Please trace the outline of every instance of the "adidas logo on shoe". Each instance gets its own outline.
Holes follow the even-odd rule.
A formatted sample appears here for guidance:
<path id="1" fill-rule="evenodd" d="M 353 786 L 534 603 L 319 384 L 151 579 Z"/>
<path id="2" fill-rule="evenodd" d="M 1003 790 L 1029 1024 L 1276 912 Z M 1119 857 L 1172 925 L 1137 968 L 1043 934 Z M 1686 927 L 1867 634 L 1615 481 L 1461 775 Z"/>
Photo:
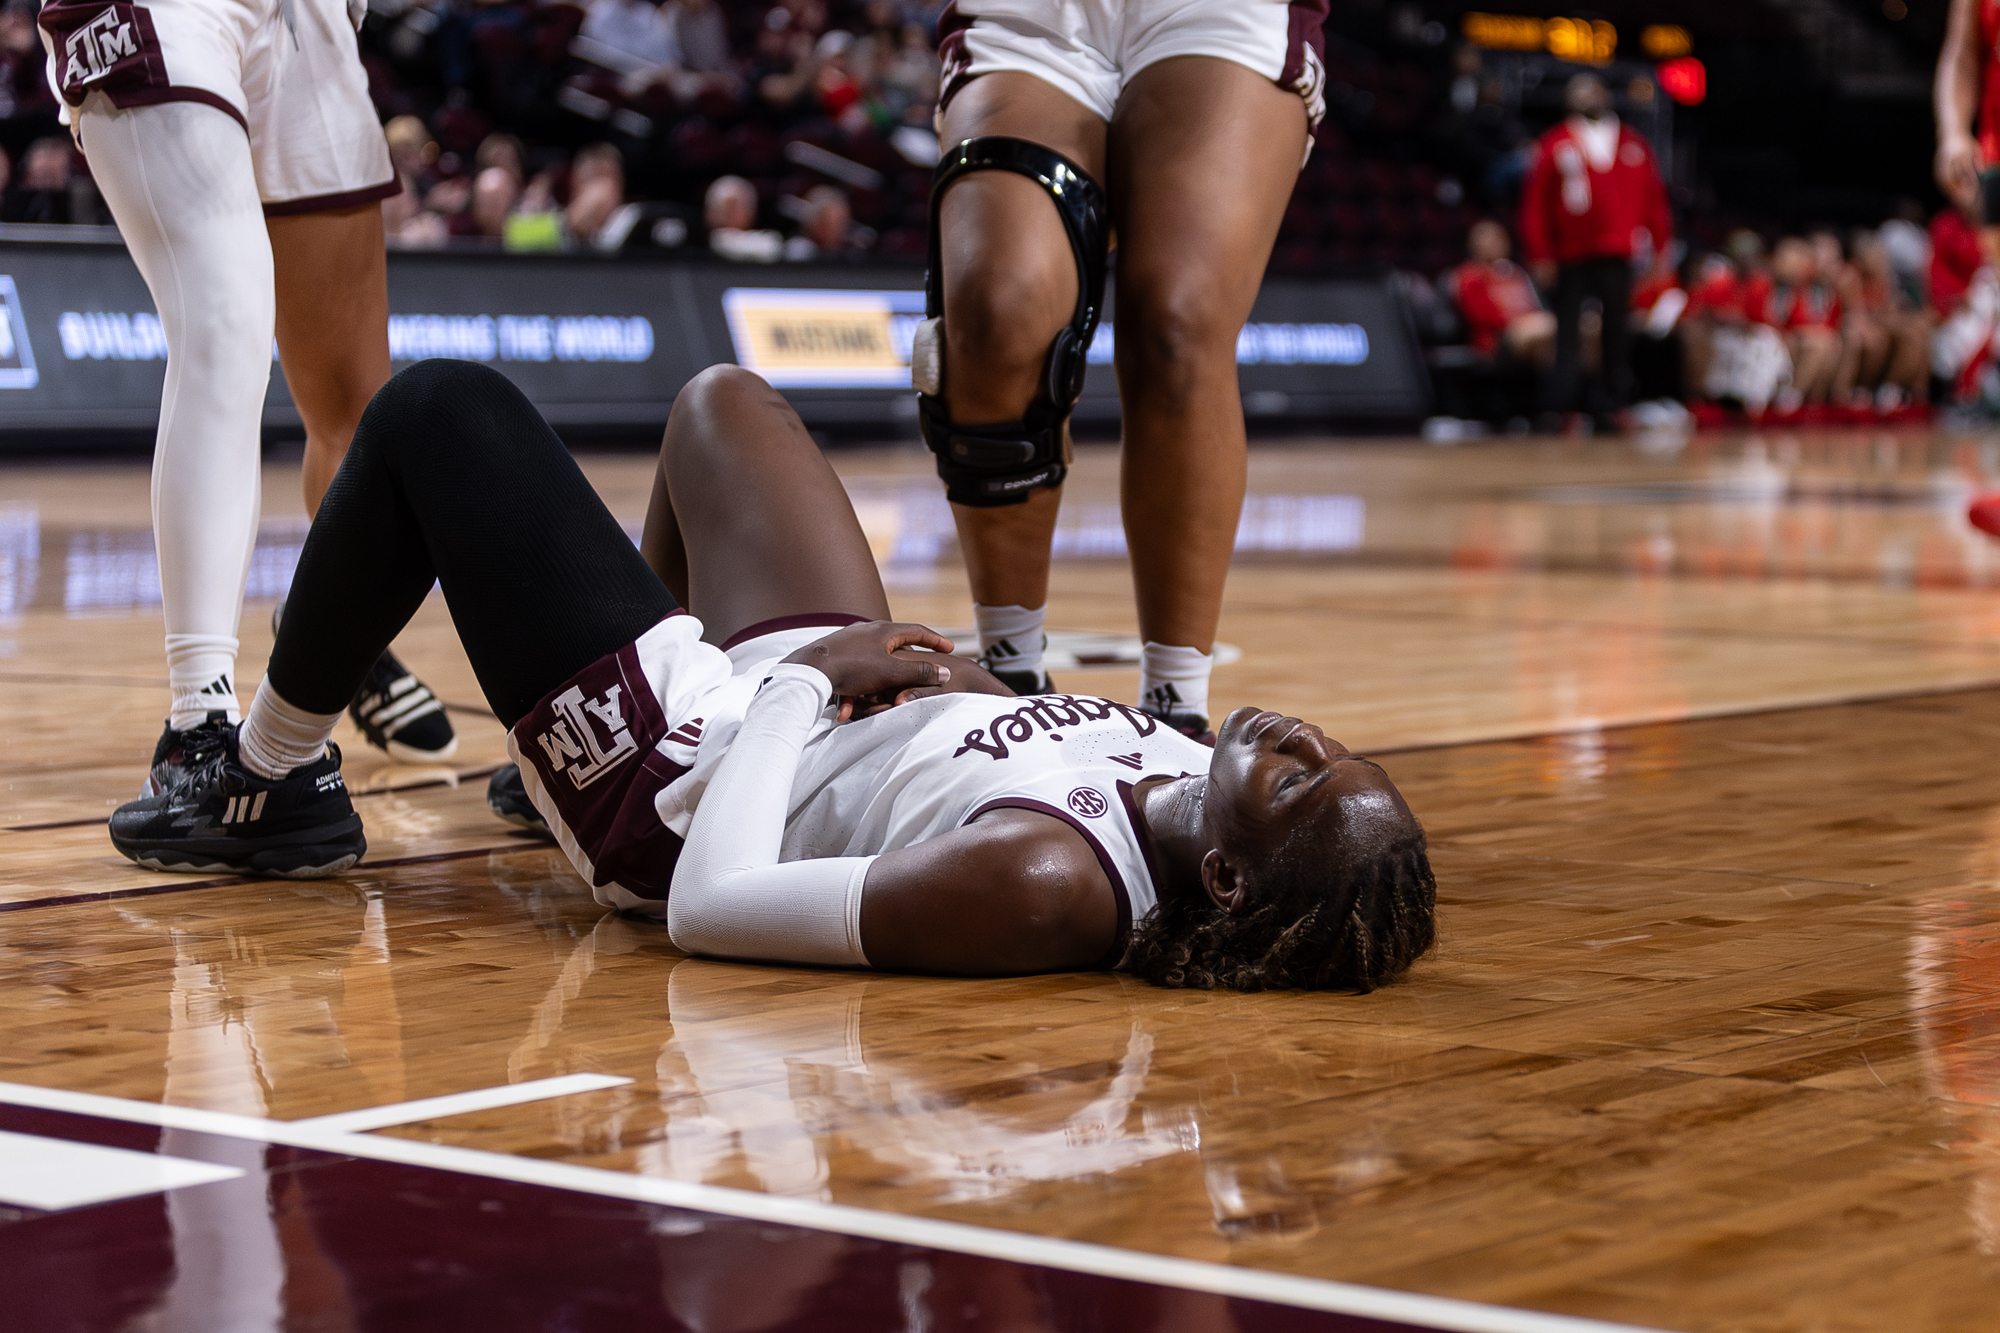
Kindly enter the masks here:
<path id="1" fill-rule="evenodd" d="M 237 822 L 250 822 L 261 818 L 268 795 L 268 791 L 255 793 L 254 799 L 248 795 L 230 798 L 228 806 L 221 821 L 224 825 Z"/>

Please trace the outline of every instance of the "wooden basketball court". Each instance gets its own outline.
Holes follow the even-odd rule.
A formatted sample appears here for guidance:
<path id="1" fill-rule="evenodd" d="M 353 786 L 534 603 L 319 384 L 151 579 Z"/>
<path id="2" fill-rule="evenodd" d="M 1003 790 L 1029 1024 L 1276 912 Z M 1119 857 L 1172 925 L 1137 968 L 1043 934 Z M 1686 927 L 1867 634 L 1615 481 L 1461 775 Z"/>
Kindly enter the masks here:
<path id="1" fill-rule="evenodd" d="M 0 469 L 0 1190 L 0 1327 L 28 1329 L 1370 1329 L 1559 1330 L 1582 1320 L 1669 1330 L 1991 1330 L 2000 1324 L 2000 547 L 1963 523 L 1963 495 L 2000 474 L 2000 439 L 1855 433 L 1672 441 L 1268 442 L 1259 446 L 1222 635 L 1242 656 L 1216 673 L 1218 712 L 1248 701 L 1300 714 L 1383 762 L 1430 831 L 1442 942 L 1405 982 L 1369 996 L 1168 992 L 1113 974 L 973 982 L 723 964 L 679 956 L 660 926 L 604 914 L 555 850 L 490 816 L 483 785 L 505 750 L 435 596 L 397 649 L 453 705 L 463 744 L 450 770 L 395 765 L 340 730 L 371 854 L 346 876 L 310 884 L 148 874 L 111 851 L 102 821 L 137 789 L 166 700 L 144 466 L 122 463 Z M 836 455 L 903 617 L 963 627 L 970 605 L 926 454 L 886 449 Z M 1110 452 L 1090 449 L 1069 492 L 1050 624 L 1114 638 L 1133 629 Z M 271 642 L 267 615 L 304 537 L 295 470 L 274 465 L 244 627 L 245 699 Z M 585 467 L 622 521 L 642 519 L 651 459 L 636 453 L 588 457 Z M 1065 689 L 1131 698 L 1137 674 L 1112 665 L 1057 677 Z M 29 1180 L 26 1139 L 62 1141 L 65 1167 Z"/>

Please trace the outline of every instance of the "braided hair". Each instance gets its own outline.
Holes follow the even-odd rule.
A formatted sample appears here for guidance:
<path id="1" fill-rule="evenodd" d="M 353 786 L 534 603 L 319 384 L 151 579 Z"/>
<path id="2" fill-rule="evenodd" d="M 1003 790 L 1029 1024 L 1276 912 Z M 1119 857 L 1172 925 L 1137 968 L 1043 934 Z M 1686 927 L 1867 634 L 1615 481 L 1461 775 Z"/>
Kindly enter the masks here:
<path id="1" fill-rule="evenodd" d="M 1404 971 L 1433 944 L 1436 888 L 1421 827 L 1413 819 L 1394 836 L 1370 850 L 1324 848 L 1325 832 L 1294 837 L 1255 878 L 1262 902 L 1246 914 L 1230 915 L 1199 892 L 1164 897 L 1136 930 L 1126 963 L 1130 972 L 1148 981 L 1169 988 L 1373 990 Z"/>

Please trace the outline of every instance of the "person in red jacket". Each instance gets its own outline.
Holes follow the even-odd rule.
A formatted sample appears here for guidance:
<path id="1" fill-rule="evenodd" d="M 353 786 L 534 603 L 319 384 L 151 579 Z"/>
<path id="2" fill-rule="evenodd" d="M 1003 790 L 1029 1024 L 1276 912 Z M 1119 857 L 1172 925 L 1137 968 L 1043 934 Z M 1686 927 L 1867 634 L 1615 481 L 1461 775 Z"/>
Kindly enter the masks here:
<path id="1" fill-rule="evenodd" d="M 1628 316 L 1633 265 L 1664 251 L 1672 235 L 1665 189 L 1649 144 L 1612 114 L 1609 90 L 1598 76 L 1582 73 L 1571 79 L 1564 92 L 1568 118 L 1542 136 L 1523 188 L 1518 231 L 1526 257 L 1539 282 L 1554 289 L 1558 325 L 1555 369 L 1550 381 L 1548 407 L 1555 412 L 1577 409 L 1582 388 L 1581 325 L 1584 303 L 1594 300 L 1602 309 L 1602 371 L 1592 406 L 1600 412 L 1615 412 L 1625 407 L 1630 374 Z"/>
<path id="2" fill-rule="evenodd" d="M 1471 228 L 1468 237 L 1468 260 L 1450 272 L 1449 284 L 1467 329 L 1467 340 L 1474 351 L 1487 358 L 1530 362 L 1546 370 L 1555 332 L 1553 316 L 1542 309 L 1527 275 L 1509 258 L 1511 239 L 1501 223 L 1483 219 Z"/>

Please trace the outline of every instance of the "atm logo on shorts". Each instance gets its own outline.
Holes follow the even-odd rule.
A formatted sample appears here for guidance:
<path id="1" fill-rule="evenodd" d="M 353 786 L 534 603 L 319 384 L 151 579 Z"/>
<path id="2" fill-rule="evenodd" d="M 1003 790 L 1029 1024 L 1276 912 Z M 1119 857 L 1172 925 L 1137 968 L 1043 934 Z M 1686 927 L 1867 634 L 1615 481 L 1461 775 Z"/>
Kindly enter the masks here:
<path id="1" fill-rule="evenodd" d="M 566 772 L 577 790 L 586 788 L 639 749 L 637 743 L 625 721 L 621 709 L 622 685 L 610 686 L 601 701 L 586 699 L 580 686 L 573 686 L 550 701 L 559 720 L 535 738 L 549 761 L 551 775 Z"/>
<path id="2" fill-rule="evenodd" d="M 63 52 L 58 82 L 63 96 L 73 106 L 79 106 L 87 93 L 98 88 L 108 90 L 150 86 L 165 86 L 169 83 L 151 15 L 145 8 L 128 4 L 92 5 L 56 0 L 44 7 L 37 20 Z"/>

